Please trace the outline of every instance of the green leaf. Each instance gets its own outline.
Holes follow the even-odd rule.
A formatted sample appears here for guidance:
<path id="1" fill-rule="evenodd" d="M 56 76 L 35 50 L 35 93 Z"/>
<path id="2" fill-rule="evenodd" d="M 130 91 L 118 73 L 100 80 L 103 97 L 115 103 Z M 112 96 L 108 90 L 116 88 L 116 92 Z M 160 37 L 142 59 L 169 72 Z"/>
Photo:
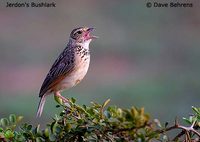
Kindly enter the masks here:
<path id="1" fill-rule="evenodd" d="M 32 125 L 28 125 L 27 127 L 27 131 L 28 129 L 29 131 L 32 129 Z"/>
<path id="2" fill-rule="evenodd" d="M 165 122 L 165 129 L 167 127 L 169 123 L 167 122 Z"/>
<path id="3" fill-rule="evenodd" d="M 64 130 L 67 132 L 69 132 L 72 127 L 71 124 L 67 123 L 64 127 Z"/>
<path id="4" fill-rule="evenodd" d="M 38 126 L 34 129 L 34 133 L 37 134 L 41 131 L 38 130 L 40 129 L 40 125 L 36 125 Z M 29 127 L 30 129 L 30 126 Z"/>
<path id="5" fill-rule="evenodd" d="M 64 116 L 66 112 L 62 111 L 64 112 L 61 112 L 59 116 L 63 117 Z"/>
<path id="6" fill-rule="evenodd" d="M 24 135 L 23 135 L 19 132 L 15 131 L 14 134 L 14 140 L 12 141 L 17 142 L 25 142 L 26 141 Z"/>
<path id="7" fill-rule="evenodd" d="M 86 112 L 85 109 L 80 106 L 77 105 L 76 107 L 77 111 Z"/>
<path id="8" fill-rule="evenodd" d="M 9 117 L 9 121 L 13 124 L 15 124 L 17 119 L 15 114 L 10 114 Z"/>
<path id="9" fill-rule="evenodd" d="M 167 142 L 168 140 L 168 138 L 165 134 L 163 137 L 163 142 Z"/>
<path id="10" fill-rule="evenodd" d="M 105 107 L 110 101 L 110 99 L 108 99 L 103 103 L 102 108 L 106 108 Z"/>
<path id="11" fill-rule="evenodd" d="M 53 132 L 53 128 L 55 123 L 57 122 L 55 121 L 51 123 L 50 128 L 51 132 Z"/>
<path id="12" fill-rule="evenodd" d="M 36 140 L 36 142 L 42 142 L 42 139 L 39 137 L 37 137 Z"/>
<path id="13" fill-rule="evenodd" d="M 21 122 L 21 121 L 23 118 L 23 116 L 17 116 L 16 121 L 17 123 Z"/>
<path id="14" fill-rule="evenodd" d="M 7 118 L 2 118 L 0 121 L 2 126 L 4 127 L 8 127 L 9 126 L 9 122 Z"/>
<path id="15" fill-rule="evenodd" d="M 10 139 L 14 137 L 14 133 L 10 130 L 8 129 L 4 134 L 4 136 L 8 139 Z"/>
<path id="16" fill-rule="evenodd" d="M 50 134 L 49 138 L 51 142 L 52 141 L 55 141 L 56 140 L 56 136 L 54 134 Z"/>
<path id="17" fill-rule="evenodd" d="M 162 128 L 162 126 L 160 122 L 158 119 L 154 119 L 154 121 L 157 124 L 158 127 Z M 167 124 L 165 123 L 165 124 Z M 165 126 L 167 126 L 165 125 Z"/>
<path id="18" fill-rule="evenodd" d="M 54 123 L 52 130 L 54 131 L 51 131 L 55 134 L 59 134 L 62 130 L 58 123 L 56 123 L 58 122 Z"/>
<path id="19" fill-rule="evenodd" d="M 61 105 L 56 105 L 56 108 L 59 108 L 60 106 Z"/>
<path id="20" fill-rule="evenodd" d="M 0 127 L 0 132 L 3 132 L 3 128 Z"/>
<path id="21" fill-rule="evenodd" d="M 78 119 L 77 122 L 79 125 L 83 123 L 85 121 L 82 119 Z"/>
<path id="22" fill-rule="evenodd" d="M 200 127 L 200 122 L 197 123 L 198 127 Z"/>
<path id="23" fill-rule="evenodd" d="M 54 94 L 54 99 L 58 104 L 63 105 L 63 102 L 61 98 L 55 95 Z"/>
<path id="24" fill-rule="evenodd" d="M 86 111 L 87 107 L 86 105 L 85 105 L 83 105 L 83 109 L 85 109 Z"/>
<path id="25" fill-rule="evenodd" d="M 47 127 L 44 131 L 44 133 L 45 137 L 49 137 L 49 129 Z"/>
<path id="26" fill-rule="evenodd" d="M 186 123 L 191 124 L 192 124 L 191 120 L 188 119 L 184 117 L 182 118 Z"/>
<path id="27" fill-rule="evenodd" d="M 197 107 L 192 106 L 192 110 L 198 115 L 200 115 L 200 108 L 195 108 Z"/>
<path id="28" fill-rule="evenodd" d="M 72 97 L 71 100 L 72 103 L 75 103 L 76 101 L 76 99 Z"/>
<path id="29" fill-rule="evenodd" d="M 105 117 L 109 119 L 111 116 L 110 112 L 107 110 L 105 110 L 104 113 Z"/>

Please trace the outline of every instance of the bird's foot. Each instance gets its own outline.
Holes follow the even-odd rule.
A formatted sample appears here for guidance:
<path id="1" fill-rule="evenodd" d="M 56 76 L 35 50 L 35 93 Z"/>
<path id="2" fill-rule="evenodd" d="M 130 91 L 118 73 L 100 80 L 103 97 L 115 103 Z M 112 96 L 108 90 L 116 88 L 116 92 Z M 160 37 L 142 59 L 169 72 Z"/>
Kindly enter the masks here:
<path id="1" fill-rule="evenodd" d="M 54 94 L 54 97 L 57 102 L 62 105 L 65 104 L 65 106 L 68 102 L 68 105 L 70 101 L 68 101 L 70 100 L 64 97 L 58 92 Z"/>

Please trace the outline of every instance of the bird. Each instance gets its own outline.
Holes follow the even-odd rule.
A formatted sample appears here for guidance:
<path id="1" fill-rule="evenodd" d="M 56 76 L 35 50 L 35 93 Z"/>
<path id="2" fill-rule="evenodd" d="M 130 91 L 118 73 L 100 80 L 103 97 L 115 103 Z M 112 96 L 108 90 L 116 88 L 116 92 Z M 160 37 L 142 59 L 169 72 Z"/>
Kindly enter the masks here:
<path id="1" fill-rule="evenodd" d="M 83 79 L 87 72 L 89 67 L 90 59 L 90 54 L 89 45 L 92 40 L 98 38 L 97 36 L 91 35 L 91 32 L 95 29 L 92 27 L 80 27 L 73 29 L 71 33 L 70 34 L 68 43 L 64 50 L 62 52 L 55 61 L 52 66 L 45 78 L 41 87 L 39 94 L 40 100 L 37 111 L 37 117 L 41 117 L 43 110 L 45 102 L 47 96 L 53 93 L 55 97 L 59 98 L 64 102 L 68 102 L 69 100 L 61 95 L 61 91 L 71 88 L 77 85 Z"/>

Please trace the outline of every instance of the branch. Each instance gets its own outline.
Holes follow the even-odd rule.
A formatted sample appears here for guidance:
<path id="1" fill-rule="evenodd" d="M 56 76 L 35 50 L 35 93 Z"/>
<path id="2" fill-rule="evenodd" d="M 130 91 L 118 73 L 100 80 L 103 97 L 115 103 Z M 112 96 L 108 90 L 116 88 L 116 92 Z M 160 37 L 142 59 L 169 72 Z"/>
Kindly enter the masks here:
<path id="1" fill-rule="evenodd" d="M 191 141 L 191 137 L 189 133 L 191 132 L 198 136 L 200 139 L 200 133 L 196 130 L 195 129 L 195 125 L 196 121 L 194 121 L 190 127 L 186 127 L 179 124 L 176 118 L 175 120 L 175 124 L 172 126 L 161 130 L 157 130 L 154 132 L 158 133 L 162 133 L 173 130 L 174 129 L 180 129 L 183 131 L 181 132 L 176 136 L 175 137 L 173 140 L 175 140 L 186 134 L 186 140 L 187 138 L 190 142 Z"/>
<path id="2" fill-rule="evenodd" d="M 111 133 L 115 134 L 126 131 L 131 131 L 135 129 L 138 129 L 136 130 L 143 128 L 148 125 L 150 124 L 146 124 L 146 123 L 138 127 L 134 126 L 130 128 L 123 128 L 115 130 L 116 129 L 108 129 L 104 131 L 107 132 L 113 132 Z"/>

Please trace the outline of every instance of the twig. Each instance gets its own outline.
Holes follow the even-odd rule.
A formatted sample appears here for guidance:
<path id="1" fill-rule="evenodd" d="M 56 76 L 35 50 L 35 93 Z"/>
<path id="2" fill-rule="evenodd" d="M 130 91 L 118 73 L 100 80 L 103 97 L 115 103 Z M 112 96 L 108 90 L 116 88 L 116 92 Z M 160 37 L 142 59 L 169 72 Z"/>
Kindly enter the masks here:
<path id="1" fill-rule="evenodd" d="M 196 121 L 194 121 L 190 127 L 186 127 L 179 124 L 177 119 L 176 117 L 174 126 L 169 127 L 164 129 L 154 131 L 158 133 L 162 133 L 175 129 L 182 129 L 182 132 L 181 132 L 176 136 L 175 137 L 173 140 L 175 140 L 179 138 L 185 134 L 186 134 L 186 136 L 185 140 L 187 141 L 191 141 L 191 138 L 189 132 L 192 132 L 200 138 L 200 133 L 196 130 L 194 129 Z"/>
<path id="2" fill-rule="evenodd" d="M 176 140 L 185 134 L 185 131 L 183 130 L 176 136 L 175 137 L 172 141 L 175 141 Z"/>

